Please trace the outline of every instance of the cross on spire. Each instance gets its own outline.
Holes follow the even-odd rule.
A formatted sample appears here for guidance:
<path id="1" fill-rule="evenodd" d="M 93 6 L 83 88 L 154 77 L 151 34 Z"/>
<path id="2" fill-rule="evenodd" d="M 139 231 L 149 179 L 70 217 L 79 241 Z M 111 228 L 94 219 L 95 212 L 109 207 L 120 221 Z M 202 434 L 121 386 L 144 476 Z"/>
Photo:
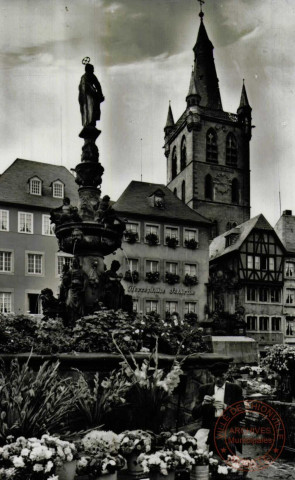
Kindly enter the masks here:
<path id="1" fill-rule="evenodd" d="M 202 5 L 206 2 L 203 0 L 196 0 L 199 2 L 200 6 L 200 11 L 199 15 L 202 21 L 203 15 L 204 17 L 204 14 L 202 10 Z"/>

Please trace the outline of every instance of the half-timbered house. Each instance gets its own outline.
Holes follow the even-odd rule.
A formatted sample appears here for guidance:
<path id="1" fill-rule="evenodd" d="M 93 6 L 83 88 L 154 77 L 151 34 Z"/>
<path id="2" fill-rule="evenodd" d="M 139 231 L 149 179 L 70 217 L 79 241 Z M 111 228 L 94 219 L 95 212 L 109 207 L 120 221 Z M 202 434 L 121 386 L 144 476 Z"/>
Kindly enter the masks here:
<path id="1" fill-rule="evenodd" d="M 261 347 L 283 342 L 283 330 L 282 303 L 284 246 L 275 231 L 262 214 L 261 214 L 215 238 L 210 245 L 210 278 L 208 288 L 208 304 L 211 312 L 233 314 L 237 312 L 243 313 L 247 326 L 247 335 L 256 339 Z"/>

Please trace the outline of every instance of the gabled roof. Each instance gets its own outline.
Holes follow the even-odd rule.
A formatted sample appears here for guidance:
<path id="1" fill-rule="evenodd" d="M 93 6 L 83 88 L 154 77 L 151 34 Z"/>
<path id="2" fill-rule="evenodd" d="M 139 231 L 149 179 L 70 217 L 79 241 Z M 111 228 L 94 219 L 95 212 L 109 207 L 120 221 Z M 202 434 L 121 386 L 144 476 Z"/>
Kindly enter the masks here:
<path id="1" fill-rule="evenodd" d="M 69 170 L 62 166 L 22 159 L 16 159 L 3 173 L 0 177 L 0 202 L 23 205 L 30 207 L 37 207 L 49 209 L 55 208 L 61 205 L 63 199 L 57 198 L 53 198 L 52 191 L 52 182 L 59 180 L 65 184 L 65 196 L 69 197 L 72 205 L 77 205 L 78 199 L 78 188 L 75 182 L 75 178 Z M 28 180 L 36 176 L 42 180 L 42 196 L 33 195 L 29 193 Z"/>
<path id="2" fill-rule="evenodd" d="M 209 226 L 212 223 L 207 219 L 190 208 L 174 195 L 172 191 L 162 184 L 146 183 L 148 182 L 131 181 L 128 186 L 114 205 L 114 209 L 119 213 L 131 216 L 133 215 L 147 217 L 157 217 L 163 221 L 175 221 L 176 223 L 199 224 L 204 224 Z M 162 190 L 165 195 L 165 207 L 160 209 L 150 204 L 150 196 L 158 189 Z"/>
<path id="3" fill-rule="evenodd" d="M 260 214 L 247 221 L 217 237 L 212 241 L 209 247 L 209 261 L 217 258 L 227 254 L 231 252 L 239 250 L 242 245 L 253 229 L 272 231 L 277 236 L 272 226 L 268 222 L 262 214 Z M 239 230 L 239 236 L 234 244 L 226 247 L 226 237 L 232 233 L 236 235 Z M 281 245 L 281 243 L 278 237 L 278 241 Z"/>

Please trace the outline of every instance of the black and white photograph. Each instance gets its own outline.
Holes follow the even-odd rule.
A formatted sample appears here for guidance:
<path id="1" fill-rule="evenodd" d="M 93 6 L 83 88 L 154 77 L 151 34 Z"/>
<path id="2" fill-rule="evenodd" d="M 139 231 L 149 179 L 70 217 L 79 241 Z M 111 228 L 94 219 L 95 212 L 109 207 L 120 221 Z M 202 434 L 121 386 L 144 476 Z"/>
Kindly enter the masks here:
<path id="1" fill-rule="evenodd" d="M 0 0 L 0 480 L 205 480 L 295 479 L 295 187 L 295 6 L 295 0 Z"/>

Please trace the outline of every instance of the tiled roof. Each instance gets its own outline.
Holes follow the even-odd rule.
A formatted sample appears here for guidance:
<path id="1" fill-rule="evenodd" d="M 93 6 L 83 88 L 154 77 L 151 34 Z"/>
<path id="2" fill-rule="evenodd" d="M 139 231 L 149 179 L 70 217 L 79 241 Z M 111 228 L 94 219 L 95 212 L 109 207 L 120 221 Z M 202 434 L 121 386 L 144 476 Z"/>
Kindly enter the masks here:
<path id="1" fill-rule="evenodd" d="M 196 224 L 199 223 L 210 225 L 210 221 L 190 208 L 174 195 L 172 191 L 162 184 L 148 183 L 147 182 L 131 181 L 131 182 L 114 205 L 114 209 L 120 213 L 123 213 L 127 215 L 138 215 L 148 217 L 157 217 L 164 221 L 168 219 L 180 223 Z M 164 200 L 164 208 L 157 208 L 152 204 L 150 196 L 159 189 L 161 189 L 165 195 Z"/>
<path id="2" fill-rule="evenodd" d="M 65 184 L 65 196 L 69 197 L 72 205 L 77 205 L 78 199 L 78 186 L 76 185 L 74 177 L 69 170 L 62 166 L 22 159 L 16 159 L 3 173 L 0 177 L 0 202 L 19 204 L 30 207 L 30 206 L 50 209 L 62 205 L 62 199 L 58 198 L 53 198 L 52 193 L 52 182 L 59 180 Z M 42 181 L 42 196 L 30 194 L 28 180 L 35 176 L 39 177 Z"/>
<path id="3" fill-rule="evenodd" d="M 211 243 L 209 247 L 209 259 L 210 261 L 228 253 L 239 250 L 239 249 L 250 233 L 253 229 L 266 230 L 271 230 L 275 233 L 273 228 L 261 213 L 255 217 L 234 228 L 215 238 Z M 239 231 L 239 235 L 235 243 L 227 247 L 226 246 L 226 237 L 232 233 L 236 235 Z"/>

